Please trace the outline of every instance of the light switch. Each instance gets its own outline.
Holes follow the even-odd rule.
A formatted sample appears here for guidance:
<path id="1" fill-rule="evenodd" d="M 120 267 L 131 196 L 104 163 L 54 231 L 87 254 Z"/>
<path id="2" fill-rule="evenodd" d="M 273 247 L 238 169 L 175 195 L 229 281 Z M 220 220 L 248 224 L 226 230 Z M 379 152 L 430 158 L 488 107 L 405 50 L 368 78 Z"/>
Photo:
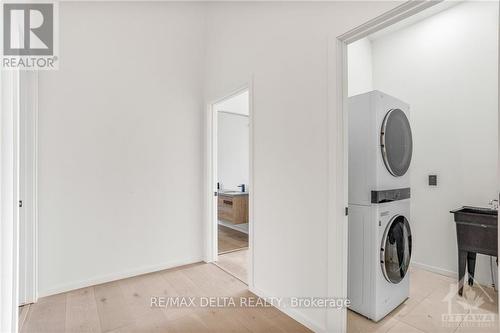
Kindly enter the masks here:
<path id="1" fill-rule="evenodd" d="M 430 175 L 429 174 L 428 179 L 429 186 L 437 186 L 437 175 Z"/>

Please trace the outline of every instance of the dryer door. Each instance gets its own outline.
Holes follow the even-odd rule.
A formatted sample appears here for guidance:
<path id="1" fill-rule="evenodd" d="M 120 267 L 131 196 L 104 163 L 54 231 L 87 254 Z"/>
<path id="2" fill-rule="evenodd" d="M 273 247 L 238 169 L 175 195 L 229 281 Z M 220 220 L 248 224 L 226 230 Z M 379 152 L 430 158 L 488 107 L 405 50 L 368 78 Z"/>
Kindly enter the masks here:
<path id="1" fill-rule="evenodd" d="M 404 112 L 399 109 L 391 109 L 385 116 L 382 123 L 380 138 L 381 151 L 384 163 L 388 171 L 395 177 L 403 176 L 409 168 L 412 156 L 412 135 L 409 122 Z"/>
<path id="2" fill-rule="evenodd" d="M 397 284 L 404 278 L 408 271 L 411 257 L 412 245 L 412 238 L 410 226 L 408 221 L 403 215 L 395 215 L 387 225 L 381 245 L 380 260 L 383 273 L 386 279 L 391 283 Z"/>

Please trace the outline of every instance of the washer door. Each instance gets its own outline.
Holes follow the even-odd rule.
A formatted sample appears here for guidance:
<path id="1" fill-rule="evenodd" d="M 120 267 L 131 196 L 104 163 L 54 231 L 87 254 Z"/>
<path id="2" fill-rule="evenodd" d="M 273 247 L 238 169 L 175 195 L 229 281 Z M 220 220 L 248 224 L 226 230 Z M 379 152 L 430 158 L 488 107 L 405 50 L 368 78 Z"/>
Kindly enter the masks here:
<path id="1" fill-rule="evenodd" d="M 382 270 L 385 277 L 390 283 L 398 284 L 404 278 L 408 271 L 411 257 L 412 245 L 412 238 L 410 226 L 408 221 L 403 215 L 395 215 L 388 224 L 382 240 L 380 256 Z"/>
<path id="2" fill-rule="evenodd" d="M 412 136 L 409 122 L 404 112 L 399 109 L 391 109 L 386 115 L 383 120 L 380 137 L 381 150 L 385 166 L 390 173 L 396 177 L 403 176 L 409 168 L 412 156 Z"/>

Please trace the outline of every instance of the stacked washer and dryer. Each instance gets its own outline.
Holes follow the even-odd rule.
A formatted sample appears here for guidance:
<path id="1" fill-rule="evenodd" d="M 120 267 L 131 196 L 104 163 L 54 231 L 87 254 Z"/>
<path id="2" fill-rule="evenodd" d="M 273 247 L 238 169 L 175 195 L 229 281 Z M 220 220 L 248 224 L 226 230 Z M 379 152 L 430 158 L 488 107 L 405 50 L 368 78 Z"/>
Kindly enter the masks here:
<path id="1" fill-rule="evenodd" d="M 412 136 L 409 121 L 409 105 L 378 90 L 349 98 L 349 205 L 348 232 L 349 236 L 348 257 L 348 297 L 351 302 L 350 309 L 378 322 L 409 297 L 409 269 L 412 247 L 412 239 L 410 225 L 410 179 L 409 170 L 412 154 Z"/>

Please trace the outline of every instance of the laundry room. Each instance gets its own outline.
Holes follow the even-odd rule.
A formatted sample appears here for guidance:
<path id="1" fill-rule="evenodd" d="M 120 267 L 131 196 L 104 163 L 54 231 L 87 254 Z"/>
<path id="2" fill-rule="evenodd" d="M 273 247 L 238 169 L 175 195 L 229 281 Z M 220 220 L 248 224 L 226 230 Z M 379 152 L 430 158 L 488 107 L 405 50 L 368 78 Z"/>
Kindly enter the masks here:
<path id="1" fill-rule="evenodd" d="M 418 332 L 467 332 L 467 315 L 482 314 L 485 321 L 480 330 L 475 326 L 471 331 L 498 332 L 498 241 L 497 224 L 499 171 L 498 166 L 498 30 L 499 10 L 497 2 L 450 2 L 446 1 L 349 44 L 347 54 L 348 174 L 349 208 L 348 225 L 348 296 L 352 303 L 348 316 L 348 331 L 361 332 L 400 322 Z M 446 315 L 459 314 L 460 320 L 448 323 Z"/>

